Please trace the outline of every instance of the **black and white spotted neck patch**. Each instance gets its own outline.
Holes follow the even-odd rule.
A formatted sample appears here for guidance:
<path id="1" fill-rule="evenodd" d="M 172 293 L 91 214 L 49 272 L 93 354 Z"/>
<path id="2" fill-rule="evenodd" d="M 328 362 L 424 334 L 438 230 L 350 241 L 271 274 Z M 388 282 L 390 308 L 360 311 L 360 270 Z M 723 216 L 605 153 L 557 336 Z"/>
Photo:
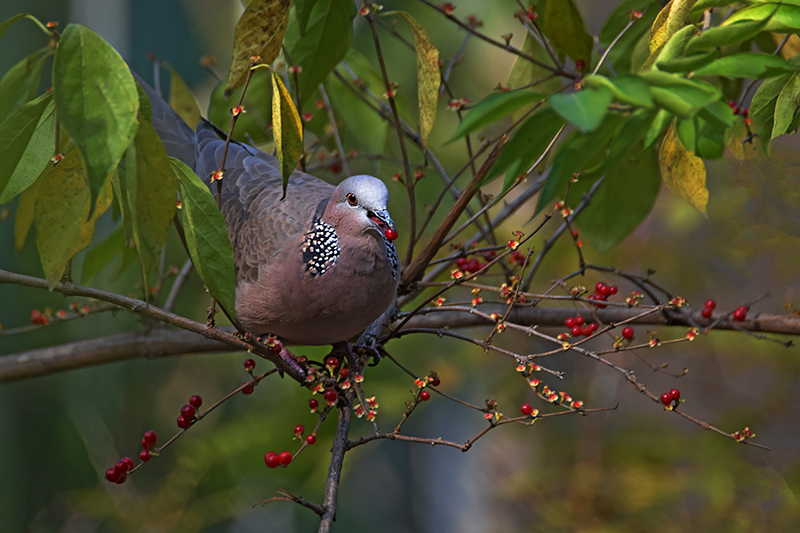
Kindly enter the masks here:
<path id="1" fill-rule="evenodd" d="M 336 262 L 340 254 L 339 239 L 334 227 L 321 221 L 320 219 L 315 219 L 311 230 L 306 234 L 302 247 L 302 258 L 306 266 L 306 270 L 313 276 L 322 275 Z"/>

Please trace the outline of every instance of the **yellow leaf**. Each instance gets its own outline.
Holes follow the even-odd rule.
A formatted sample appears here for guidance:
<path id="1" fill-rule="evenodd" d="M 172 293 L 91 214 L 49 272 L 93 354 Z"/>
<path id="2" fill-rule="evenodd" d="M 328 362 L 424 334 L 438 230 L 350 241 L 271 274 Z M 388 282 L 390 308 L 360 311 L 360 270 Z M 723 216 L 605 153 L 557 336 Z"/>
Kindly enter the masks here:
<path id="1" fill-rule="evenodd" d="M 86 172 L 83 167 L 81 156 L 79 150 L 72 150 L 63 160 L 56 165 L 49 163 L 41 179 L 41 184 L 35 204 L 34 213 L 37 229 L 37 246 L 48 286 L 52 290 L 64 274 L 67 264 L 75 254 L 89 246 L 93 238 L 96 219 L 108 209 L 112 201 L 111 180 L 107 178 L 101 187 L 95 202 L 95 208 L 91 209 L 91 195 Z"/>
<path id="2" fill-rule="evenodd" d="M 286 32 L 291 4 L 290 0 L 253 0 L 249 4 L 242 15 L 235 30 L 235 37 L 233 57 L 230 71 L 225 89 L 226 98 L 236 88 L 243 83 L 254 56 L 259 56 L 264 64 L 270 65 L 277 57 Z"/>
<path id="3" fill-rule="evenodd" d="M 276 150 L 281 170 L 283 189 L 283 195 L 285 196 L 289 178 L 303 154 L 303 138 L 302 127 L 299 115 L 289 93 L 278 74 L 272 71 L 272 85 L 273 89 L 272 106 L 273 132 Z"/>
<path id="4" fill-rule="evenodd" d="M 173 66 L 169 64 L 165 64 L 171 75 L 170 83 L 169 104 L 190 127 L 193 130 L 199 122 L 202 114 L 194 95 L 185 82 Z"/>
<path id="5" fill-rule="evenodd" d="M 689 23 L 689 18 L 690 12 L 697 0 L 670 0 L 659 13 L 653 25 L 649 42 L 650 56 L 642 69 L 645 70 L 654 64 L 661 50 L 674 34 Z"/>
<path id="6" fill-rule="evenodd" d="M 708 200 L 708 191 L 706 187 L 706 170 L 702 159 L 685 149 L 678 139 L 674 123 L 665 136 L 662 142 L 659 158 L 659 163 L 662 176 L 666 186 L 700 212 L 705 214 Z"/>
<path id="7" fill-rule="evenodd" d="M 15 218 L 15 248 L 18 252 L 24 245 L 31 226 L 34 220 L 34 208 L 39 189 L 42 182 L 42 176 L 45 171 L 24 191 L 20 195 Z"/>
<path id="8" fill-rule="evenodd" d="M 420 115 L 420 134 L 423 147 L 427 146 L 427 140 L 436 118 L 439 89 L 441 82 L 439 66 L 439 53 L 427 34 L 414 18 L 407 13 L 400 11 L 394 11 L 385 15 L 396 14 L 402 17 L 408 25 L 414 37 L 417 60 L 418 86 L 418 96 Z"/>
<path id="9" fill-rule="evenodd" d="M 795 34 L 790 34 L 780 51 L 780 55 L 785 59 L 788 59 L 797 55 L 800 53 L 800 37 Z M 786 37 L 786 34 L 776 33 L 772 33 L 770 34 L 776 45 L 780 45 Z"/>

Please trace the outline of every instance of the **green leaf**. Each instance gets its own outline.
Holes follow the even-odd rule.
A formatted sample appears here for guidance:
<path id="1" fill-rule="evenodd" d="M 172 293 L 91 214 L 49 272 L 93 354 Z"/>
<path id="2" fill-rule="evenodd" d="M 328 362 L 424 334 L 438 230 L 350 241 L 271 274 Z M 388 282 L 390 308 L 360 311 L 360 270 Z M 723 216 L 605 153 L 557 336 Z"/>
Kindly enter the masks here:
<path id="1" fill-rule="evenodd" d="M 501 119 L 522 107 L 539 101 L 546 97 L 544 94 L 527 90 L 516 90 L 514 91 L 492 93 L 479 101 L 468 111 L 451 138 L 449 143 L 479 130 Z"/>
<path id="2" fill-rule="evenodd" d="M 48 47 L 38 50 L 18 63 L 7 72 L 0 81 L 0 122 L 4 121 L 14 111 L 29 101 L 36 97 L 44 61 L 52 53 L 52 49 Z"/>
<path id="3" fill-rule="evenodd" d="M 350 0 L 318 0 L 314 5 L 309 15 L 305 33 L 301 33 L 296 18 L 290 20 L 284 44 L 294 65 L 300 66 L 302 70 L 297 76 L 302 104 L 306 104 L 312 96 L 317 87 L 345 55 L 350 46 L 352 34 L 352 21 L 356 14 L 355 4 Z"/>
<path id="4" fill-rule="evenodd" d="M 278 73 L 272 72 L 273 93 L 272 102 L 273 131 L 278 160 L 280 164 L 284 197 L 285 197 L 289 178 L 294 171 L 303 154 L 303 138 L 302 125 L 296 108 Z"/>
<path id="5" fill-rule="evenodd" d="M 764 31 L 784 33 L 797 33 L 800 29 L 800 6 L 777 2 L 765 2 L 746 7 L 735 12 L 726 20 L 725 24 L 730 25 L 744 21 L 759 21 L 768 19 L 768 21 L 762 29 Z"/>
<path id="6" fill-rule="evenodd" d="M 750 116 L 760 139 L 761 147 L 765 155 L 769 155 L 770 142 L 773 137 L 774 123 L 774 116 L 778 97 L 793 75 L 785 75 L 779 77 L 767 79 L 761 84 L 755 93 L 751 101 L 750 108 Z"/>
<path id="7" fill-rule="evenodd" d="M 193 130 L 199 122 L 202 114 L 196 99 L 194 95 L 178 72 L 171 64 L 165 62 L 165 67 L 170 71 L 170 88 L 168 101 L 170 106 L 189 126 Z"/>
<path id="8" fill-rule="evenodd" d="M 646 62 L 642 70 L 646 70 L 657 61 L 668 61 L 685 56 L 684 50 L 687 44 L 697 33 L 697 29 L 691 25 L 686 25 L 674 33 L 662 46 L 652 53 Z"/>
<path id="9" fill-rule="evenodd" d="M 794 66 L 778 56 L 749 52 L 741 52 L 734 55 L 721 58 L 695 71 L 695 76 L 725 76 L 731 78 L 740 78 L 757 79 L 773 77 L 783 74 L 800 70 L 800 66 Z"/>
<path id="10" fill-rule="evenodd" d="M 553 109 L 566 120 L 585 132 L 592 131 L 600 125 L 613 99 L 612 91 L 604 87 L 596 89 L 585 89 L 569 94 L 555 94 L 550 97 L 550 102 Z"/>
<path id="11" fill-rule="evenodd" d="M 627 117 L 620 113 L 613 112 L 608 114 L 605 120 L 596 130 L 587 133 L 575 132 L 566 140 L 562 144 L 553 162 L 550 173 L 537 203 L 536 213 L 539 212 L 559 195 L 563 195 L 566 191 L 567 185 L 573 178 L 574 174 L 579 174 L 582 183 L 589 183 L 599 176 L 587 174 L 587 170 L 596 169 L 604 171 L 603 163 L 608 160 L 607 155 L 613 139 L 624 124 Z M 569 201 L 574 201 L 572 196 Z"/>
<path id="12" fill-rule="evenodd" d="M 20 251 L 27 240 L 27 236 L 34 221 L 34 211 L 39 189 L 43 180 L 43 175 L 40 175 L 30 186 L 21 193 L 17 205 L 17 210 L 15 216 L 15 225 L 14 229 L 15 239 L 15 250 Z"/>
<path id="13" fill-rule="evenodd" d="M 80 154 L 77 150 L 73 150 L 57 165 L 49 164 L 42 181 L 35 204 L 35 219 L 37 230 L 37 245 L 45 276 L 50 290 L 60 281 L 70 260 L 80 251 L 89 246 L 93 238 L 95 221 L 110 206 L 112 198 L 111 184 L 109 179 L 100 187 L 98 197 L 93 201 L 89 190 L 87 176 L 83 167 Z"/>
<path id="14" fill-rule="evenodd" d="M 233 59 L 225 88 L 225 93 L 228 97 L 232 91 L 244 83 L 248 71 L 252 65 L 254 56 L 259 56 L 265 65 L 271 65 L 278 55 L 287 29 L 291 0 L 253 0 L 248 5 L 237 23 L 234 35 Z"/>
<path id="15" fill-rule="evenodd" d="M 721 93 L 715 88 L 707 83 L 686 79 L 675 75 L 657 71 L 647 71 L 640 75 L 651 85 L 650 90 L 656 105 L 676 115 L 684 117 L 692 116 L 702 108 L 721 98 Z"/>
<path id="16" fill-rule="evenodd" d="M 236 286 L 234 266 L 233 250 L 227 232 L 225 222 L 208 188 L 187 165 L 176 159 L 170 158 L 172 172 L 178 184 L 181 198 L 181 208 L 178 212 L 184 231 L 188 251 L 195 267 L 210 293 L 230 317 L 235 317 L 235 290 Z"/>
<path id="17" fill-rule="evenodd" d="M 555 1 L 548 1 L 545 7 L 544 18 L 544 31 L 552 44 L 575 61 L 583 61 L 589 68 L 592 58 L 593 38 L 586 30 L 584 22 L 573 0 L 559 0 Z"/>
<path id="18" fill-rule="evenodd" d="M 612 92 L 614 99 L 624 104 L 628 104 L 640 107 L 653 107 L 654 103 L 648 85 L 641 77 L 633 75 L 625 75 L 609 79 L 609 78 L 599 75 L 591 75 L 584 78 L 584 86 L 588 88 L 598 88 L 603 87 L 608 89 Z"/>
<path id="19" fill-rule="evenodd" d="M 719 55 L 719 50 L 713 50 L 708 52 L 700 53 L 684 57 L 681 57 L 669 60 L 660 60 L 656 62 L 656 68 L 661 71 L 673 73 L 679 73 L 690 72 L 702 67 L 714 61 Z"/>
<path id="20" fill-rule="evenodd" d="M 79 148 L 88 177 L 92 201 L 96 198 L 106 179 L 117 165 L 126 149 L 135 136 L 138 125 L 139 98 L 135 82 L 126 63 L 110 45 L 87 27 L 75 24 L 69 24 L 60 38 L 54 61 L 53 76 L 56 107 L 61 124 Z"/>
<path id="21" fill-rule="evenodd" d="M 512 89 L 524 88 L 536 83 L 535 90 L 548 94 L 561 90 L 561 82 L 558 76 L 553 76 L 553 72 L 522 57 L 516 56 L 506 85 Z M 555 68 L 551 57 L 544 48 L 534 36 L 526 32 L 525 40 L 521 51 L 529 56 Z M 551 77 L 543 82 L 547 77 Z"/>
<path id="22" fill-rule="evenodd" d="M 716 100 L 707 106 L 698 110 L 698 116 L 710 123 L 721 129 L 725 129 L 733 127 L 735 121 L 733 112 L 731 108 L 727 103 L 720 100 Z"/>
<path id="23" fill-rule="evenodd" d="M 677 136 L 684 148 L 690 152 L 694 152 L 697 139 L 697 135 L 696 124 L 693 118 L 683 119 L 679 117 L 676 121 Z"/>
<path id="24" fill-rule="evenodd" d="M 585 239 L 602 252 L 608 251 L 624 240 L 632 231 L 636 229 L 652 210 L 660 188 L 658 158 L 655 150 L 648 150 L 638 158 L 617 166 L 605 175 L 604 180 L 595 193 L 590 203 L 578 216 L 576 221 Z M 641 150 L 642 144 L 634 145 L 636 150 Z"/>
<path id="25" fill-rule="evenodd" d="M 662 137 L 673 120 L 673 115 L 668 111 L 664 109 L 660 109 L 656 115 L 650 126 L 645 134 L 643 150 L 647 150 L 650 148 Z"/>
<path id="26" fill-rule="evenodd" d="M 295 10 L 295 14 L 297 21 L 299 30 L 301 35 L 305 35 L 308 22 L 311 12 L 318 0 L 294 0 Z"/>
<path id="27" fill-rule="evenodd" d="M 128 149 L 119 167 L 118 177 L 119 197 L 124 199 L 119 203 L 123 209 L 123 218 L 127 220 L 126 229 L 136 248 L 142 268 L 142 273 L 146 294 L 149 294 L 149 273 L 159 260 L 158 255 L 166 242 L 167 234 L 175 212 L 177 198 L 176 185 L 169 168 L 167 154 L 153 126 L 148 122 L 142 122 L 136 134 L 134 142 Z"/>
<path id="28" fill-rule="evenodd" d="M 800 106 L 800 80 L 795 72 L 789 79 L 781 90 L 775 102 L 774 123 L 772 131 L 771 138 L 774 138 L 785 133 L 791 133 L 790 129 Z"/>
<path id="29" fill-rule="evenodd" d="M 46 93 L 16 111 L 0 125 L 0 204 L 6 203 L 28 187 L 39 176 L 54 153 L 55 139 L 55 107 L 51 93 Z"/>
<path id="30" fill-rule="evenodd" d="M 0 23 L 0 38 L 4 34 L 7 29 L 16 22 L 24 18 L 30 18 L 35 21 L 36 19 L 30 15 L 25 13 L 20 13 L 9 18 Z"/>
<path id="31" fill-rule="evenodd" d="M 564 120 L 559 117 L 554 110 L 548 107 L 535 113 L 524 122 L 516 131 L 504 147 L 488 174 L 486 182 L 504 173 L 506 185 L 513 184 L 521 174 L 525 173 L 533 162 L 540 157 L 555 135 L 564 124 Z"/>
<path id="32" fill-rule="evenodd" d="M 441 82 L 439 67 L 439 53 L 424 30 L 413 17 L 402 11 L 387 12 L 386 15 L 396 14 L 402 17 L 408 25 L 412 33 L 414 39 L 417 61 L 418 93 L 420 124 L 420 135 L 423 148 L 427 146 L 427 140 L 436 118 L 439 89 Z"/>
<path id="33" fill-rule="evenodd" d="M 698 19 L 704 11 L 718 7 L 726 6 L 734 3 L 740 0 L 698 0 L 692 8 L 691 13 L 691 18 L 693 21 Z"/>
<path id="34" fill-rule="evenodd" d="M 737 43 L 743 42 L 754 37 L 761 32 L 771 19 L 774 11 L 767 18 L 760 20 L 742 20 L 732 23 L 725 23 L 718 27 L 713 27 L 704 31 L 698 36 L 692 39 L 687 45 L 685 49 L 685 54 L 689 55 Z"/>

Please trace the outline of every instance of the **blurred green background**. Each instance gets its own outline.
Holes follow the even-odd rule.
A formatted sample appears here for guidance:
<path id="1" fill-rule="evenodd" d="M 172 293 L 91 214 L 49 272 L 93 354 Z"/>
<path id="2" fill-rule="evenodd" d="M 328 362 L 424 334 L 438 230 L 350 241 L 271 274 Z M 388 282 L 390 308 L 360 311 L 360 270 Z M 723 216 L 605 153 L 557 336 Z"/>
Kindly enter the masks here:
<path id="1" fill-rule="evenodd" d="M 729 432 L 749 425 L 770 452 L 742 446 L 705 431 L 645 400 L 616 373 L 569 353 L 547 363 L 568 373 L 563 383 L 547 382 L 594 407 L 620 405 L 617 410 L 586 417 L 569 416 L 540 421 L 532 427 L 503 426 L 480 440 L 468 453 L 397 442 L 376 442 L 347 454 L 335 528 L 339 531 L 728 531 L 795 531 L 800 519 L 800 361 L 797 350 L 738 334 L 716 332 L 693 341 L 638 354 L 653 364 L 669 363 L 668 372 L 690 369 L 682 379 L 654 372 L 632 353 L 614 356 L 614 362 L 632 368 L 653 392 L 679 387 L 688 412 Z M 142 433 L 153 428 L 163 442 L 174 433 L 178 410 L 191 394 L 201 394 L 208 405 L 245 381 L 244 353 L 130 361 L 0 386 L 0 531 L 314 531 L 319 520 L 312 512 L 283 501 L 260 505 L 282 488 L 316 502 L 322 499 L 334 421 L 324 424 L 317 442 L 286 469 L 267 470 L 262 459 L 266 451 L 296 450 L 292 428 L 301 422 L 309 430 L 317 420 L 307 409 L 308 392 L 285 379 L 269 378 L 250 396 L 235 397 L 120 487 L 106 482 L 102 474 L 119 456 L 137 456 Z M 709 221 L 665 190 L 647 221 L 618 249 L 602 255 L 585 246 L 588 261 L 639 273 L 653 267 L 659 282 L 696 305 L 715 297 L 720 309 L 732 309 L 767 292 L 753 310 L 778 313 L 795 309 L 800 292 L 800 161 L 796 137 L 779 141 L 769 162 L 727 160 L 709 165 Z M 214 55 L 225 73 L 241 4 L 238 0 L 5 1 L 0 4 L 0 21 L 24 10 L 45 20 L 86 23 L 115 46 L 139 72 L 149 73 L 148 51 L 175 65 L 205 104 L 216 83 L 199 64 L 200 56 Z M 514 416 L 523 401 L 545 410 L 507 360 L 444 338 L 413 336 L 391 342 L 389 352 L 418 374 L 437 370 L 443 390 L 480 406 L 487 397 L 498 401 L 500 411 Z M 124 313 L 105 313 L 19 335 L 0 337 L 0 355 L 139 328 L 139 320 Z M 407 434 L 464 442 L 486 426 L 481 416 L 435 395 L 405 425 Z M 473 39 L 451 80 L 458 93 L 475 101 L 507 79 L 512 59 Z M 366 389 L 380 400 L 379 422 L 385 431 L 396 425 L 414 382 L 386 360 L 367 374 Z M 0 321 L 6 329 L 27 325 L 31 309 L 66 309 L 71 300 L 41 291 L 6 285 L 0 286 Z M 385 7 L 407 9 L 422 23 L 446 61 L 459 49 L 464 35 L 420 2 L 394 1 Z M 0 225 L 0 268 L 41 277 L 33 234 L 20 254 L 13 251 L 13 201 Z M 455 2 L 458 16 L 478 12 L 491 36 L 522 31 L 512 16 L 518 5 L 511 0 Z M 43 44 L 39 31 L 19 22 L 0 40 L 0 73 Z M 390 70 L 414 103 L 415 57 L 384 32 L 382 38 Z M 558 246 L 546 262 L 534 290 L 576 268 L 574 251 Z M 202 321 L 207 299 L 195 275 L 176 311 Z M 578 1 L 591 33 L 596 34 L 615 1 Z M 91 284 L 134 293 L 138 269 L 128 267 L 116 281 L 112 267 Z M 442 107 L 430 144 L 437 149 L 450 137 L 457 120 Z M 368 27 L 357 17 L 353 44 L 375 65 Z M 503 344 L 526 354 L 545 349 L 544 345 L 506 331 Z M 446 166 L 457 169 L 466 157 L 458 142 L 439 151 Z M 402 230 L 405 205 L 401 186 L 393 184 L 392 211 Z M 528 213 L 521 213 L 498 232 L 532 231 Z M 419 195 L 432 199 L 440 184 L 429 169 Z M 181 246 L 174 236 L 168 245 L 170 264 L 183 264 Z M 109 219 L 99 225 L 96 243 L 114 228 Z M 372 431 L 364 420 L 354 422 L 354 437 Z M 397 168 L 387 163 L 376 169 L 383 178 L 395 174 Z M 662 330 L 661 339 L 682 337 L 684 330 Z M 553 226 L 531 242 L 538 250 Z M 320 176 L 334 181 L 342 177 L 322 170 Z M 420 154 L 411 148 L 413 163 L 423 163 Z M 500 283 L 498 276 L 485 276 L 485 283 Z M 592 285 L 601 278 L 588 276 L 584 284 Z"/>

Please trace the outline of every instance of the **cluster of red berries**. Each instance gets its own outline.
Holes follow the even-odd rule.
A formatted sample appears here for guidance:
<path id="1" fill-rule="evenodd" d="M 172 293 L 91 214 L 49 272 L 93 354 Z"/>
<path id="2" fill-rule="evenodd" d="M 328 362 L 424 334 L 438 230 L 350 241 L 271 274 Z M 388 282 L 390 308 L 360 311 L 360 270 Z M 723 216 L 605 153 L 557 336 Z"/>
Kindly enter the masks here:
<path id="1" fill-rule="evenodd" d="M 702 316 L 707 319 L 711 318 L 713 312 L 716 307 L 716 303 L 714 299 L 710 299 L 705 302 L 705 305 L 702 311 Z"/>
<path id="2" fill-rule="evenodd" d="M 31 316 L 30 320 L 32 324 L 37 325 L 47 325 L 49 322 L 49 318 L 45 315 L 43 315 L 38 309 L 33 309 L 31 312 Z"/>
<path id="3" fill-rule="evenodd" d="M 202 404 L 202 398 L 198 395 L 194 395 L 190 397 L 189 402 L 182 407 L 180 411 L 180 415 L 177 419 L 177 424 L 179 428 L 186 429 L 192 425 L 196 418 L 196 412 Z"/>
<path id="4" fill-rule="evenodd" d="M 108 469 L 105 474 L 106 479 L 110 482 L 120 484 L 124 483 L 127 477 L 127 474 L 133 469 L 135 465 L 133 461 L 130 457 L 126 457 L 116 462 L 114 466 Z"/>
<path id="5" fill-rule="evenodd" d="M 273 451 L 265 453 L 264 460 L 268 468 L 275 468 L 280 465 L 285 467 L 289 465 L 292 461 L 293 457 L 291 453 L 287 451 L 283 451 L 279 454 Z"/>
<path id="6" fill-rule="evenodd" d="M 666 392 L 661 395 L 660 398 L 661 403 L 668 406 L 679 401 L 681 395 L 679 389 L 672 389 L 668 392 Z"/>
<path id="7" fill-rule="evenodd" d="M 600 328 L 597 323 L 593 322 L 585 325 L 585 319 L 581 316 L 576 316 L 574 317 L 568 317 L 565 321 L 565 326 L 570 330 L 570 334 L 574 337 L 578 337 L 582 335 L 588 337 Z"/>
<path id="8" fill-rule="evenodd" d="M 142 445 L 143 449 L 140 453 L 139 457 L 142 462 L 146 462 L 150 460 L 151 456 L 151 450 L 155 447 L 157 443 L 158 437 L 155 431 L 149 430 L 144 435 L 142 439 Z"/>
<path id="9" fill-rule="evenodd" d="M 456 260 L 456 265 L 459 270 L 465 273 L 470 274 L 477 272 L 483 269 L 487 265 L 476 258 L 460 258 Z"/>
<path id="10" fill-rule="evenodd" d="M 618 287 L 614 285 L 608 285 L 605 281 L 601 281 L 596 284 L 594 293 L 588 296 L 588 300 L 605 301 L 609 298 L 607 297 L 617 294 L 618 290 Z M 602 309 L 608 307 L 604 304 L 595 303 L 594 305 L 598 308 Z"/>

